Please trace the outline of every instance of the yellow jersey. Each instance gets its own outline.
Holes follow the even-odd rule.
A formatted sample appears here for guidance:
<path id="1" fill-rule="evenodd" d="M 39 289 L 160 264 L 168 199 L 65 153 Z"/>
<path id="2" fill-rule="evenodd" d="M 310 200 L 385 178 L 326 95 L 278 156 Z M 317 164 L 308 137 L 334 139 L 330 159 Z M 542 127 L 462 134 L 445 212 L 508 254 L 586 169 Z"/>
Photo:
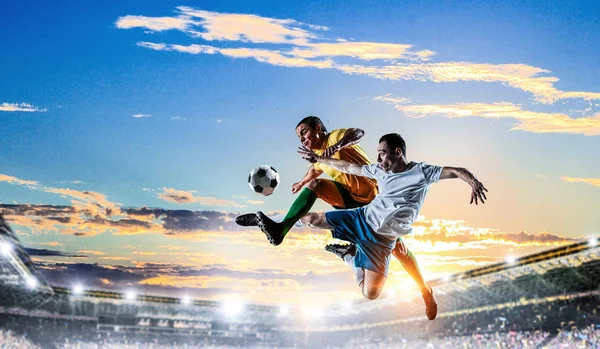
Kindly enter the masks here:
<path id="1" fill-rule="evenodd" d="M 313 165 L 316 170 L 321 170 L 329 176 L 335 181 L 345 185 L 349 187 L 349 191 L 352 197 L 358 202 L 367 203 L 372 201 L 378 193 L 377 182 L 373 179 L 361 176 L 345 173 L 324 164 L 316 163 Z M 353 163 L 364 165 L 369 165 L 371 162 L 366 153 L 357 143 L 346 147 L 334 154 L 331 158 L 344 160 Z M 333 130 L 329 134 L 321 149 L 312 149 L 318 155 L 322 155 L 325 149 L 338 143 L 343 137 L 347 128 Z"/>

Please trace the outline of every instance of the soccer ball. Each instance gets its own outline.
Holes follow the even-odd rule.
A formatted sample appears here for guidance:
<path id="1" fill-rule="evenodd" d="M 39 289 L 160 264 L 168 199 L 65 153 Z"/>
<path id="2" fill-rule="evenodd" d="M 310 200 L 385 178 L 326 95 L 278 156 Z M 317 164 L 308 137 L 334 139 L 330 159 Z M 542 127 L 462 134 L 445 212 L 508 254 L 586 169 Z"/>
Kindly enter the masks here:
<path id="1" fill-rule="evenodd" d="M 253 169 L 250 173 L 248 177 L 248 183 L 251 188 L 254 192 L 264 196 L 268 196 L 272 194 L 275 190 L 278 185 L 280 180 L 279 173 L 272 167 L 268 165 L 262 165 Z"/>

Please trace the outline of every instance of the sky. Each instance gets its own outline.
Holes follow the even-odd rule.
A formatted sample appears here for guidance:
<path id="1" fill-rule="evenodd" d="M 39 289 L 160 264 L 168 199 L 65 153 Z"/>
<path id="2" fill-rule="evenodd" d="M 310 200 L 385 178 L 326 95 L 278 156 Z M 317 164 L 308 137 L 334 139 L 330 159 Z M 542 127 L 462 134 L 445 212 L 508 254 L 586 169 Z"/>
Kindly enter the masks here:
<path id="1" fill-rule="evenodd" d="M 131 1 L 111 4 L 68 1 L 53 4 L 27 1 L 0 4 L 0 210 L 47 279 L 54 284 L 70 287 L 80 282 L 84 287 L 219 300 L 235 297 L 254 304 L 326 304 L 363 298 L 349 269 L 340 259 L 324 251 L 325 244 L 336 242 L 327 231 L 294 229 L 280 247 L 271 246 L 259 229 L 238 227 L 233 221 L 238 214 L 250 212 L 285 212 L 294 200 L 290 186 L 303 177 L 310 165 L 295 152 L 299 144 L 293 128 L 305 116 L 318 115 L 329 129 L 356 127 L 366 131 L 361 145 L 375 162 L 378 137 L 394 131 L 406 138 L 408 160 L 469 168 L 490 191 L 485 205 L 470 205 L 470 186 L 456 179 L 432 184 L 413 233 L 404 239 L 415 254 L 428 280 L 571 243 L 600 232 L 600 63 L 600 4 L 593 2 L 375 2 L 369 7 L 360 2 Z M 264 163 L 277 168 L 282 179 L 274 194 L 265 198 L 249 190 L 246 179 L 251 169 Z M 418 292 L 397 261 L 392 260 L 385 292 Z M 314 211 L 332 209 L 320 201 Z"/>

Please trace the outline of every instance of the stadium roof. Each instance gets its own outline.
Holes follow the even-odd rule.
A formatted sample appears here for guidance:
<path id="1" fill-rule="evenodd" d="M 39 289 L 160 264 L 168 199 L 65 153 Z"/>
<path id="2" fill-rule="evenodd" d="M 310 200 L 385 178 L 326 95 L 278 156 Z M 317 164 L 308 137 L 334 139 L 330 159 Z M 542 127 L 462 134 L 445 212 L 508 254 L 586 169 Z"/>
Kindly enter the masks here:
<path id="1" fill-rule="evenodd" d="M 0 214 L 0 284 L 23 288 L 34 288 L 39 292 L 51 293 L 52 289 L 50 285 L 36 268 L 23 247 L 21 242 L 2 216 Z"/>

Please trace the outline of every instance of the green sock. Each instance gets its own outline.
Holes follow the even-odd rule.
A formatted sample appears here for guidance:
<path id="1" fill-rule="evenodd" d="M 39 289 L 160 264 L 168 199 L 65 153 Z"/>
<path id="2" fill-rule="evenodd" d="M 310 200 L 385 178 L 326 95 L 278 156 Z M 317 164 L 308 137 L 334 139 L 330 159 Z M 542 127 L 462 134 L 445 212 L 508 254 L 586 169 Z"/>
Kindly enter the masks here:
<path id="1" fill-rule="evenodd" d="M 419 267 L 415 256 L 409 251 L 406 257 L 401 260 L 400 261 L 402 265 L 407 272 L 411 277 L 418 285 L 421 290 L 425 289 L 427 290 L 429 289 L 424 280 L 421 271 Z"/>
<path id="2" fill-rule="evenodd" d="M 282 233 L 284 237 L 289 230 L 293 227 L 294 223 L 304 216 L 308 212 L 315 202 L 318 196 L 311 190 L 307 188 L 304 188 L 292 205 L 290 209 L 285 217 L 281 223 L 284 229 Z"/>

